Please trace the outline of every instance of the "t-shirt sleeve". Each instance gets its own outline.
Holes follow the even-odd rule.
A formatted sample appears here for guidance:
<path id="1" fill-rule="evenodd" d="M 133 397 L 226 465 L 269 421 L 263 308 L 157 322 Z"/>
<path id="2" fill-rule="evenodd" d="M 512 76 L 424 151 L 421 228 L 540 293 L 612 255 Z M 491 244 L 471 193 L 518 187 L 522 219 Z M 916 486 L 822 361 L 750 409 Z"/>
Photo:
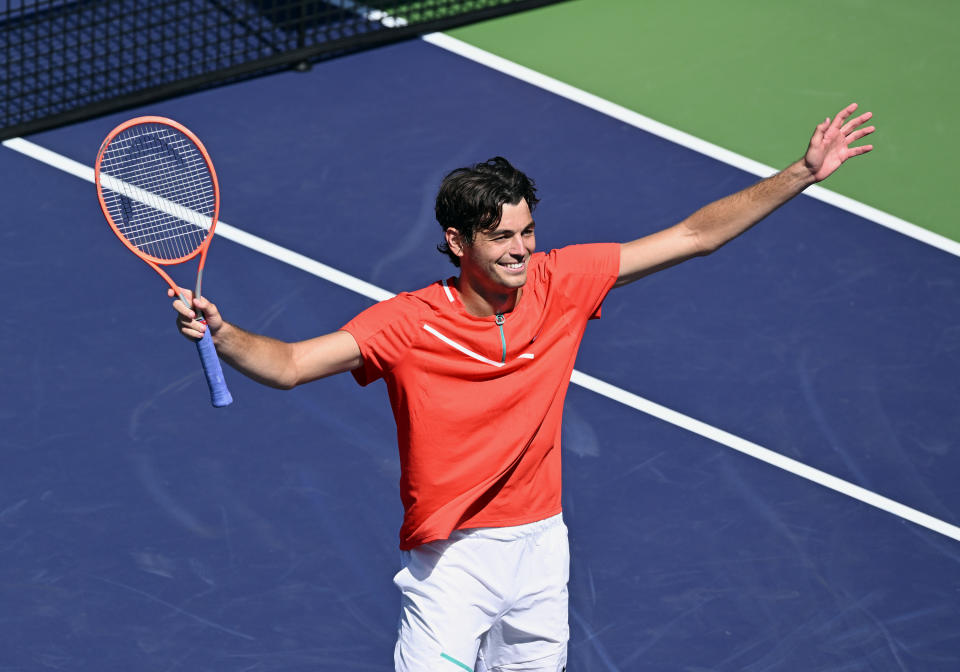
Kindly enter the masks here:
<path id="1" fill-rule="evenodd" d="M 352 335 L 360 348 L 363 364 L 351 372 L 360 385 L 365 386 L 382 377 L 396 365 L 405 355 L 418 335 L 419 316 L 422 309 L 420 303 L 408 294 L 402 294 L 380 302 L 366 309 L 341 328 Z"/>
<path id="2" fill-rule="evenodd" d="M 601 312 L 602 302 L 616 282 L 619 273 L 620 255 L 620 243 L 595 243 L 587 244 L 573 245 L 551 251 L 546 259 L 548 269 L 552 276 L 552 282 L 558 283 L 565 295 L 578 306 L 585 310 L 590 319 L 599 319 Z"/>

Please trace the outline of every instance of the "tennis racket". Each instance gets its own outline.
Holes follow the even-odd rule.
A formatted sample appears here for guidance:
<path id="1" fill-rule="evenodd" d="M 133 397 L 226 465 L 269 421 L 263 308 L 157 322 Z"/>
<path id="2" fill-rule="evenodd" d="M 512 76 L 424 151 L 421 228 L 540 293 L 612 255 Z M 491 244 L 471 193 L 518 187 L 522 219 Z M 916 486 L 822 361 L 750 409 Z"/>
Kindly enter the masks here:
<path id="1" fill-rule="evenodd" d="M 161 267 L 183 263 L 200 255 L 194 295 L 200 297 L 204 265 L 217 222 L 219 210 L 219 188 L 212 161 L 200 140 L 189 130 L 175 121 L 161 117 L 143 116 L 124 122 L 111 131 L 101 145 L 95 164 L 95 182 L 100 206 L 112 230 L 128 248 L 158 273 L 188 307 L 192 307 L 185 294 Z M 233 402 L 208 329 L 196 344 L 210 390 L 212 406 L 222 407 Z"/>

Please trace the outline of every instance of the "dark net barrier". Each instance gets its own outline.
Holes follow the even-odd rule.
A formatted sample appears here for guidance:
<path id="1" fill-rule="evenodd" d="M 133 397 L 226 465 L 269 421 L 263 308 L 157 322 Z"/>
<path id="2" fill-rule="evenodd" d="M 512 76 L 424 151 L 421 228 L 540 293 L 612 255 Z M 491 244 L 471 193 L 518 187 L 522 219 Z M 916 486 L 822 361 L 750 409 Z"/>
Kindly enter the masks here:
<path id="1" fill-rule="evenodd" d="M 280 0 L 80 0 L 73 2 L 50 0 L 0 0 L 0 139 L 25 134 L 201 88 L 293 66 L 306 67 L 316 59 L 561 1 L 557 0 L 372 0 L 364 3 L 353 0 L 302 1 Z"/>

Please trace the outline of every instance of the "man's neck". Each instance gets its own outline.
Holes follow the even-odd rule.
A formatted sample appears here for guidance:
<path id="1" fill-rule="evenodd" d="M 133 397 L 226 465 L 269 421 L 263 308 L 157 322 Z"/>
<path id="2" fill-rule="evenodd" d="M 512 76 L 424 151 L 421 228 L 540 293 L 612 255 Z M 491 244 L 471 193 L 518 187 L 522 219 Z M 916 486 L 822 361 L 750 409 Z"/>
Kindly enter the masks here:
<path id="1" fill-rule="evenodd" d="M 477 287 L 462 275 L 455 281 L 462 302 L 467 312 L 473 316 L 484 317 L 511 312 L 516 306 L 522 292 L 522 288 L 505 289 L 501 292 L 492 292 L 482 287 Z"/>

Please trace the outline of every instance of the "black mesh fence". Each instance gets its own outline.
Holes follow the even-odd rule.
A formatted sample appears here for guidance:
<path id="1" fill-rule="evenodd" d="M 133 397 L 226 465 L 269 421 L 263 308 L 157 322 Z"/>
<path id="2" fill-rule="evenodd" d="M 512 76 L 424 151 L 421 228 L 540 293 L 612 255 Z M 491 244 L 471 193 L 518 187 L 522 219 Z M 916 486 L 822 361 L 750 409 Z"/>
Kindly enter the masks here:
<path id="1" fill-rule="evenodd" d="M 293 66 L 306 67 L 312 61 L 340 53 L 560 1 L 554 0 L 331 0 L 321 1 L 255 0 L 0 0 L 0 139 L 16 136 L 228 81 Z"/>

